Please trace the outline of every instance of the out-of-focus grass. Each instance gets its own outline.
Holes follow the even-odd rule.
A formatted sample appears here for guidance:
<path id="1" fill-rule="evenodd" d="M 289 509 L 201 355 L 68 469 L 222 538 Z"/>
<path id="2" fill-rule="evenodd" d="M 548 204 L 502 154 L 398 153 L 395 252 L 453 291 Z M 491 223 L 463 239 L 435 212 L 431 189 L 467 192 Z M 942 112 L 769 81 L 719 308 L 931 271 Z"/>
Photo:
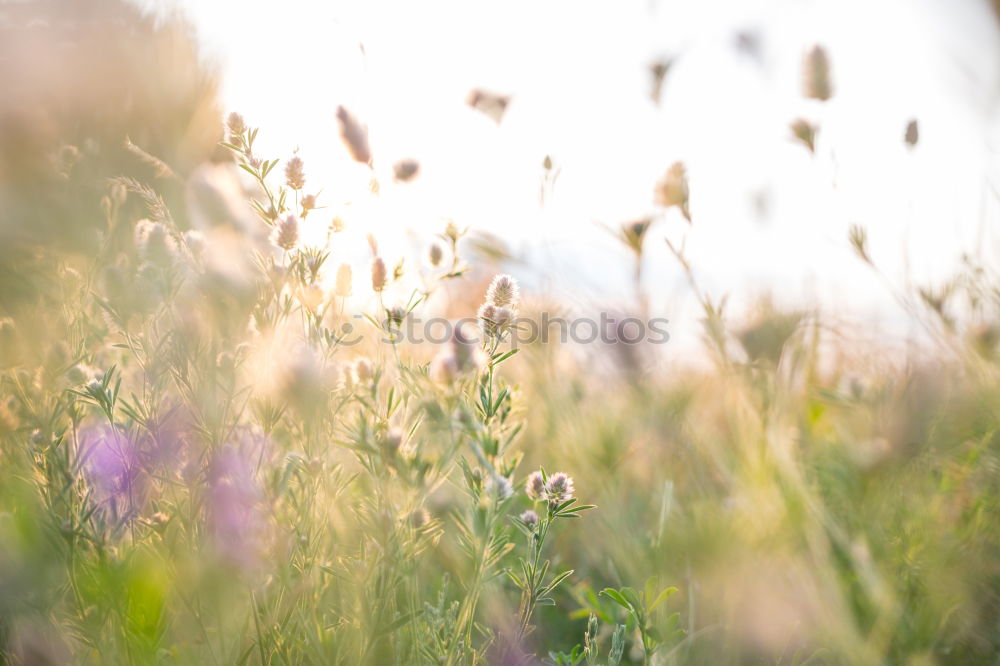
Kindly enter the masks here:
<path id="1" fill-rule="evenodd" d="M 411 268 L 383 259 L 373 238 L 371 273 L 343 268 L 335 243 L 310 248 L 299 239 L 299 224 L 320 214 L 299 181 L 301 164 L 254 153 L 255 130 L 233 115 L 223 135 L 207 78 L 185 78 L 173 64 L 158 78 L 150 45 L 141 72 L 91 77 L 162 101 L 107 120 L 91 112 L 118 108 L 109 97 L 52 105 L 16 76 L 19 103 L 4 103 L 3 126 L 32 130 L 5 134 L 0 197 L 0 656 L 11 663 L 520 663 L 789 664 L 988 664 L 1000 658 L 1000 543 L 996 275 L 970 267 L 948 288 L 897 294 L 932 343 L 904 356 L 842 345 L 818 316 L 763 305 L 749 321 L 732 321 L 691 282 L 704 308 L 706 369 L 655 374 L 651 348 L 621 344 L 580 350 L 530 343 L 508 357 L 505 322 L 518 306 L 511 284 L 500 279 L 483 298 L 485 267 L 464 259 L 463 231 L 445 228 L 426 265 Z M 488 335 L 479 346 L 458 332 L 437 348 L 397 339 L 401 321 L 440 314 L 440 292 L 450 295 L 449 317 L 476 317 Z M 652 219 L 623 226 L 620 238 L 634 253 L 639 313 L 643 257 L 672 258 L 693 274 L 681 251 L 651 242 Z M 693 223 L 683 165 L 673 165 L 659 188 L 659 201 Z M 357 161 L 372 157 L 361 123 L 344 110 L 342 133 Z M 134 30 L 107 34 L 154 36 L 193 59 L 194 50 L 128 12 Z M 363 345 L 345 343 L 352 307 L 369 317 Z M 170 111 L 176 77 L 198 107 Z M 560 310 L 524 292 L 521 315 Z M 862 231 L 851 235 L 860 260 L 872 263 Z"/>

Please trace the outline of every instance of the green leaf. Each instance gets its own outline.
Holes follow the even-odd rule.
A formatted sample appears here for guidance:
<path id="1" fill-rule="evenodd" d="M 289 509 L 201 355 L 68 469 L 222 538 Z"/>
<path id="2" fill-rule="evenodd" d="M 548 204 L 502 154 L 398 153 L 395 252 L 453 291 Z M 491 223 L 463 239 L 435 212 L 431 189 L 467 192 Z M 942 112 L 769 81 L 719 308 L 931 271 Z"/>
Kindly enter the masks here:
<path id="1" fill-rule="evenodd" d="M 509 569 L 505 569 L 504 572 L 508 577 L 514 583 L 517 588 L 522 589 L 525 587 L 523 582 L 514 572 Z"/>
<path id="2" fill-rule="evenodd" d="M 542 590 L 541 594 L 547 594 L 553 590 L 562 582 L 571 575 L 575 571 L 571 570 L 568 570 L 564 572 L 555 576 L 551 582 Z"/>
<path id="3" fill-rule="evenodd" d="M 599 594 L 610 599 L 627 610 L 631 611 L 635 610 L 627 600 L 619 591 L 612 588 L 604 588 Z"/>
<path id="4" fill-rule="evenodd" d="M 678 588 L 672 586 L 664 589 L 648 607 L 649 612 L 653 611 L 670 597 L 678 591 Z"/>
<path id="5" fill-rule="evenodd" d="M 494 365 L 498 365 L 511 357 L 517 353 L 520 349 L 514 348 L 494 358 L 493 361 Z"/>
<path id="6" fill-rule="evenodd" d="M 619 590 L 622 595 L 630 604 L 633 610 L 637 612 L 642 608 L 642 605 L 638 594 L 634 588 L 628 587 L 624 587 Z"/>
<path id="7" fill-rule="evenodd" d="M 405 613 L 394 621 L 377 632 L 376 635 L 381 635 L 390 633 L 403 626 L 422 613 L 422 610 L 409 613 Z"/>

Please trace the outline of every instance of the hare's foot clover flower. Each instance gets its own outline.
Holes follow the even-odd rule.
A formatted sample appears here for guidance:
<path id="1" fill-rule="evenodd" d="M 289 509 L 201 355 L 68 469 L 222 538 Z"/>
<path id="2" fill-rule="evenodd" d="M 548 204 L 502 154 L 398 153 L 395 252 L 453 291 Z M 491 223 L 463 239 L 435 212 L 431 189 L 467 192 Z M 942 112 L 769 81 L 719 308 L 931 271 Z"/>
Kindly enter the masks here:
<path id="1" fill-rule="evenodd" d="M 564 473 L 560 472 L 550 476 L 545 487 L 544 496 L 550 503 L 558 504 L 574 498 L 574 484 L 573 479 Z"/>
<path id="2" fill-rule="evenodd" d="M 525 485 L 525 491 L 529 498 L 536 501 L 542 499 L 545 493 L 545 480 L 541 471 L 534 471 L 529 476 Z"/>

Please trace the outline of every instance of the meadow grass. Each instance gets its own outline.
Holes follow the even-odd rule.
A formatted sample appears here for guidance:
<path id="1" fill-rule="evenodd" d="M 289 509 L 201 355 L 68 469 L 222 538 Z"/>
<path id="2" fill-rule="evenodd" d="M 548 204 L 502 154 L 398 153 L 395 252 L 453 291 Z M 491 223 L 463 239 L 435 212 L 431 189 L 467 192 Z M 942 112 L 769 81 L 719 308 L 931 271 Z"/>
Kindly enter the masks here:
<path id="1" fill-rule="evenodd" d="M 119 177 L 78 195 L 98 203 L 92 251 L 79 252 L 42 240 L 5 254 L 0 350 L 0 653 L 10 663 L 347 664 L 986 664 L 1000 661 L 1000 451 L 997 436 L 996 280 L 982 269 L 965 270 L 948 290 L 897 294 L 928 333 L 929 345 L 891 361 L 878 349 L 845 349 L 816 315 L 763 308 L 753 321 L 735 322 L 700 290 L 682 251 L 650 242 L 650 219 L 622 226 L 619 237 L 634 254 L 639 308 L 644 256 L 678 259 L 704 309 L 706 368 L 656 375 L 649 347 L 618 344 L 586 355 L 556 343 L 511 346 L 519 315 L 535 316 L 542 303 L 505 273 L 483 283 L 484 268 L 463 256 L 465 230 L 451 224 L 427 242 L 428 260 L 419 268 L 388 262 L 372 236 L 370 272 L 360 272 L 338 259 L 336 222 L 321 245 L 304 242 L 303 226 L 319 216 L 323 200 L 305 192 L 306 164 L 257 156 L 257 131 L 234 113 L 227 120 L 224 161 L 190 178 L 187 212 L 174 212 L 149 183 Z M 454 326 L 443 345 L 411 344 L 402 332 L 407 319 L 438 314 L 477 321 Z M 691 221 L 684 166 L 675 163 L 658 189 L 659 202 Z M 356 161 L 371 160 L 366 135 L 345 110 L 341 133 Z M 850 237 L 861 260 L 872 264 L 862 230 Z M 595 370 L 591 354 L 607 354 L 613 362 Z"/>

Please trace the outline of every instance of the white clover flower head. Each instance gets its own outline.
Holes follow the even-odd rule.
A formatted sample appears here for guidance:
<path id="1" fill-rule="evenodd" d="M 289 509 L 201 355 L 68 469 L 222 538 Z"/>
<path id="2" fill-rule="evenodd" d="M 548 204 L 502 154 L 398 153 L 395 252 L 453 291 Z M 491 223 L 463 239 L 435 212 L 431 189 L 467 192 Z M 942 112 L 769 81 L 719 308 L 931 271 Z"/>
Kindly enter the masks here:
<path id="1" fill-rule="evenodd" d="M 509 498 L 513 495 L 513 487 L 509 479 L 505 477 L 496 474 L 489 477 L 486 484 L 486 488 L 490 496 L 499 501 L 503 501 Z"/>
<path id="2" fill-rule="evenodd" d="M 293 249 L 297 245 L 299 238 L 299 227 L 298 218 L 293 214 L 288 214 L 276 224 L 272 233 L 272 242 L 280 248 L 287 251 Z"/>
<path id="3" fill-rule="evenodd" d="M 376 256 L 372 261 L 371 270 L 372 287 L 374 291 L 381 292 L 385 287 L 387 279 L 387 269 L 383 259 L 379 256 Z"/>
<path id="4" fill-rule="evenodd" d="M 549 476 L 544 493 L 546 499 L 553 504 L 558 504 L 573 498 L 575 490 L 574 486 L 573 479 L 564 473 L 560 472 Z"/>
<path id="5" fill-rule="evenodd" d="M 539 521 L 539 515 L 533 510 L 525 510 L 519 517 L 522 522 L 530 529 L 534 530 L 537 526 Z"/>
<path id="6" fill-rule="evenodd" d="M 525 484 L 525 491 L 529 498 L 533 500 L 537 500 L 542 499 L 545 495 L 545 481 L 541 472 L 539 471 L 534 471 L 529 475 Z"/>
<path id="7" fill-rule="evenodd" d="M 520 298 L 518 282 L 508 274 L 499 274 L 494 277 L 487 291 L 486 302 L 498 307 L 506 307 L 512 310 L 516 310 Z"/>

